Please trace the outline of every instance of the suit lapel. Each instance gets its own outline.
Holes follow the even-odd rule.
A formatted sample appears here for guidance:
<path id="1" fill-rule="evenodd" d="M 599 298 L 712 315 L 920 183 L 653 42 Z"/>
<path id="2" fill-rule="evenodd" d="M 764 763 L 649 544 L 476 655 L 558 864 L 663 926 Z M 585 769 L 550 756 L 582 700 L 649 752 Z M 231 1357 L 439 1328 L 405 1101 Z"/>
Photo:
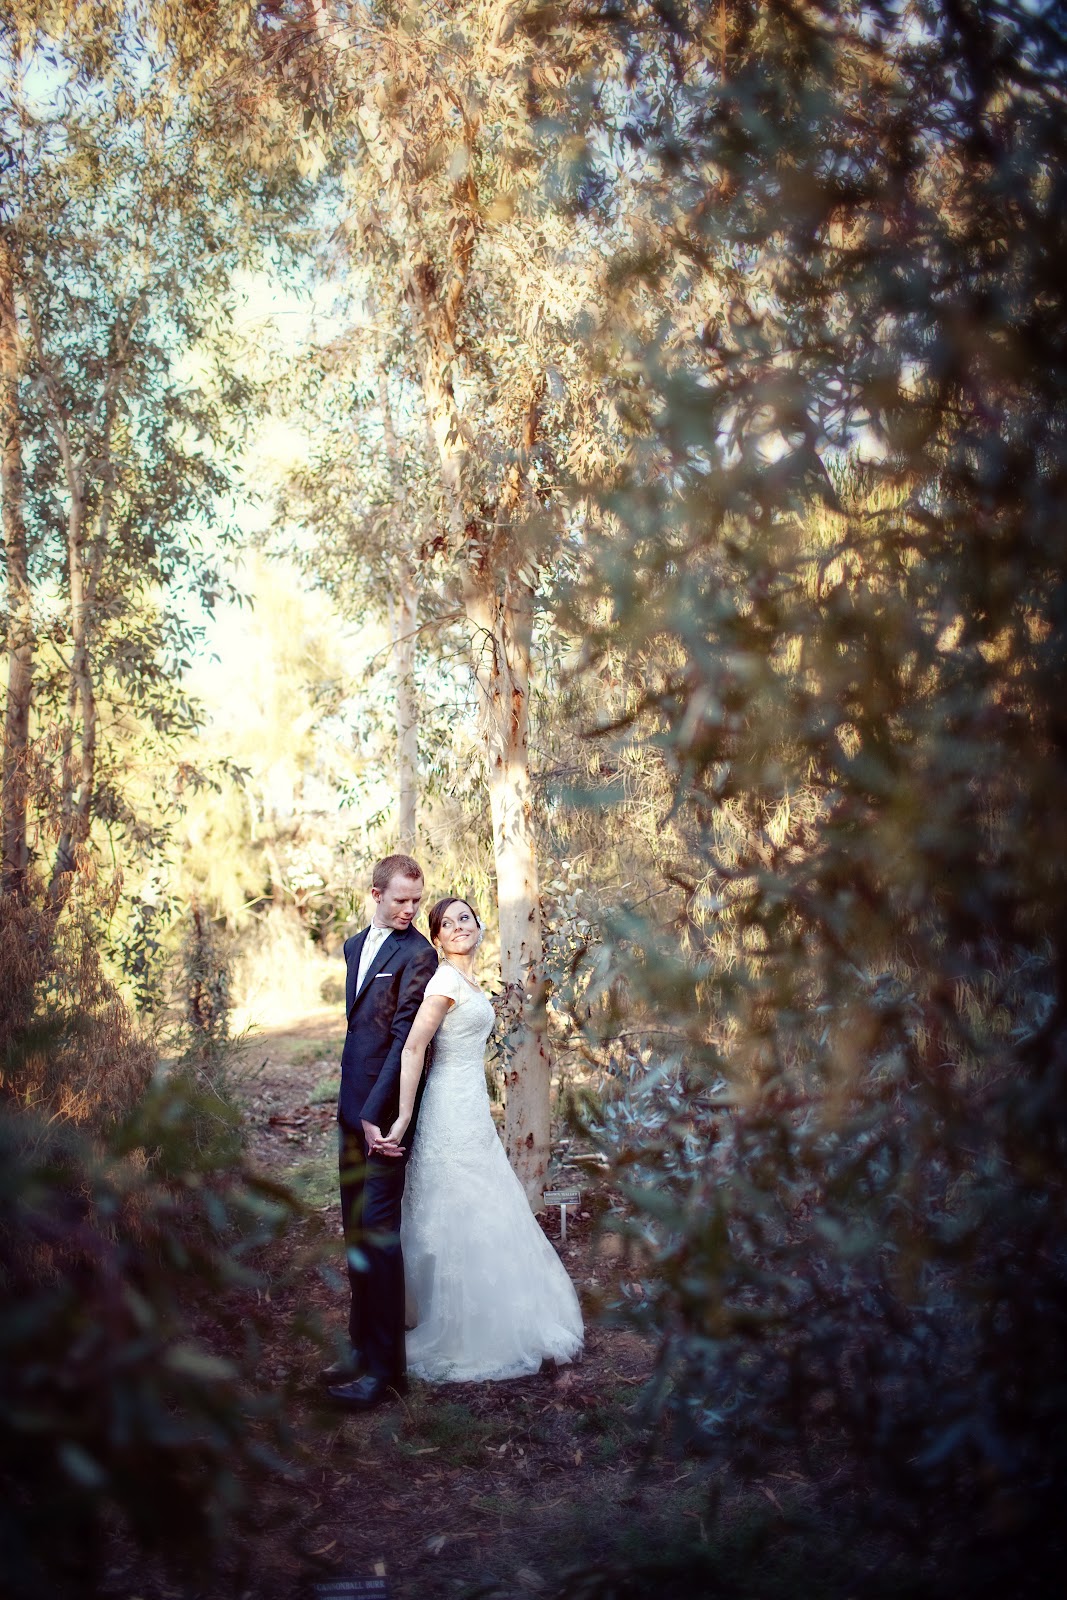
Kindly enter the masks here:
<path id="1" fill-rule="evenodd" d="M 356 998 L 356 980 L 364 943 L 369 931 L 369 926 L 357 935 L 347 964 L 346 977 L 346 1015 L 350 1015 Z"/>
<path id="2" fill-rule="evenodd" d="M 353 1005 L 349 1009 L 349 1013 L 366 993 L 378 972 L 383 969 L 390 956 L 400 948 L 400 936 L 395 932 L 391 932 L 387 938 L 383 941 L 371 962 L 362 985 L 354 997 Z M 363 945 L 361 941 L 354 965 L 358 974 L 359 957 L 362 953 Z"/>

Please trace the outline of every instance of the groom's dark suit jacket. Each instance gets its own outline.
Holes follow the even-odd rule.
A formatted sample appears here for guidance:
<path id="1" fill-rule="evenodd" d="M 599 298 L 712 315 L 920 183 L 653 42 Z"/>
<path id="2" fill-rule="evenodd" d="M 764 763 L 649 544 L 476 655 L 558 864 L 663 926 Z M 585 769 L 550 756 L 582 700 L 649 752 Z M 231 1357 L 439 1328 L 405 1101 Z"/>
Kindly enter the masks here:
<path id="1" fill-rule="evenodd" d="M 342 1055 L 338 1120 L 357 1130 L 363 1119 L 386 1131 L 398 1114 L 401 1053 L 428 981 L 438 966 L 438 954 L 418 930 L 411 925 L 402 933 L 391 931 L 375 955 L 359 993 L 355 985 L 367 928 L 344 943 L 347 967 L 346 1000 L 348 1030 Z"/>

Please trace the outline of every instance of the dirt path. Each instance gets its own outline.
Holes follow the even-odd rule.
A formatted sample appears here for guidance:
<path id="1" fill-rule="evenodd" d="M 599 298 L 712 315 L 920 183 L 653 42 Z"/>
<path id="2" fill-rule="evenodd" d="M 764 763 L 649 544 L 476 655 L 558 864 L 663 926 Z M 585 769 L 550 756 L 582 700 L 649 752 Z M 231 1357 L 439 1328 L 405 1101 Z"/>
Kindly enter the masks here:
<path id="1" fill-rule="evenodd" d="M 297 1184 L 314 1212 L 295 1228 L 270 1296 L 274 1313 L 262 1372 L 293 1395 L 294 1423 L 307 1442 L 311 1464 L 300 1494 L 298 1551 L 282 1541 L 270 1554 L 278 1580 L 289 1567 L 296 1594 L 309 1565 L 328 1576 L 363 1576 L 385 1571 L 394 1600 L 548 1594 L 564 1570 L 589 1562 L 628 1564 L 703 1536 L 703 1489 L 693 1464 L 664 1458 L 637 1483 L 633 1474 L 642 1450 L 635 1409 L 650 1368 L 650 1352 L 635 1334 L 590 1323 L 584 1360 L 570 1368 L 513 1382 L 432 1386 L 414 1382 L 407 1401 L 360 1417 L 333 1412 L 315 1389 L 322 1353 L 300 1331 L 309 1318 L 333 1338 L 342 1339 L 346 1307 L 334 1173 L 333 1080 L 340 1043 L 335 1013 L 323 1013 L 258 1038 L 246 1051 L 236 1086 L 246 1115 L 249 1156 L 259 1168 Z M 561 1252 L 588 1316 L 623 1296 L 624 1267 L 595 1223 L 610 1202 L 596 1169 L 574 1148 L 566 1180 L 581 1182 L 584 1200 Z M 291 1278 L 292 1255 L 303 1251 L 324 1260 Z M 543 1225 L 559 1249 L 558 1210 Z"/>

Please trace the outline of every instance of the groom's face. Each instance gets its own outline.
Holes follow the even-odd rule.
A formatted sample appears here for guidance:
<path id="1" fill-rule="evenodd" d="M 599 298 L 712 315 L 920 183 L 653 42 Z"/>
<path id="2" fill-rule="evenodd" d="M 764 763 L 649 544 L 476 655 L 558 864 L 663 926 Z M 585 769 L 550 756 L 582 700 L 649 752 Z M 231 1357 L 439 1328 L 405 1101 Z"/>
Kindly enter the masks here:
<path id="1" fill-rule="evenodd" d="M 372 888 L 371 892 L 376 904 L 374 919 L 380 926 L 403 932 L 407 929 L 417 913 L 424 891 L 424 881 L 395 874 L 384 890 Z"/>

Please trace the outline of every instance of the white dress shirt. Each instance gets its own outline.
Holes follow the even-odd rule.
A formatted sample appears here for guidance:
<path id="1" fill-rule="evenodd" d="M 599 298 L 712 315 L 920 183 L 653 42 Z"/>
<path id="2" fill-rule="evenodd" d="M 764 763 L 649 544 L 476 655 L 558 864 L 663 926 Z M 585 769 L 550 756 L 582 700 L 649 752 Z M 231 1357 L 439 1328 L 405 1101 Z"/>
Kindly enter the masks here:
<path id="1" fill-rule="evenodd" d="M 362 988 L 368 971 L 383 942 L 394 930 L 387 927 L 380 927 L 372 922 L 365 940 L 361 954 L 357 975 L 356 993 L 358 994 Z"/>

